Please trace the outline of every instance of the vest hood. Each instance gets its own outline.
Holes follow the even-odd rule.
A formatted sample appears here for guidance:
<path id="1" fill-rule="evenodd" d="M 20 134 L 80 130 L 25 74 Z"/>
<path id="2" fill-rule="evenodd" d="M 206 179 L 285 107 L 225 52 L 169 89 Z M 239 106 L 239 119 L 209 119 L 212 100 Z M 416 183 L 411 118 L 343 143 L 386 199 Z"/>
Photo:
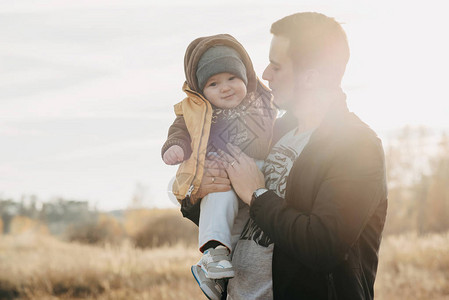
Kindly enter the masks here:
<path id="1" fill-rule="evenodd" d="M 184 59 L 184 67 L 187 85 L 195 92 L 201 93 L 196 76 L 196 72 L 199 60 L 206 50 L 213 46 L 220 45 L 231 47 L 238 52 L 244 65 L 245 65 L 247 78 L 248 79 L 247 90 L 248 93 L 256 91 L 257 79 L 252 62 L 248 54 L 244 48 L 235 38 L 228 34 L 219 34 L 211 36 L 200 37 L 191 42 L 187 48 Z"/>

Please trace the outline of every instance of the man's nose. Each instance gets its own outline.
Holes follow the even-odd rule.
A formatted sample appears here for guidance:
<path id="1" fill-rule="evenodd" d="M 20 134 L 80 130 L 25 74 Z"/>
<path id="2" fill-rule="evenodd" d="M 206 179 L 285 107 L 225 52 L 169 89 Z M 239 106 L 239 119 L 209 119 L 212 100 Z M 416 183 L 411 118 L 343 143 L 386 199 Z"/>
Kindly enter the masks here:
<path id="1" fill-rule="evenodd" d="M 269 69 L 269 66 L 267 66 L 264 71 L 262 75 L 262 78 L 265 80 L 270 81 L 271 79 L 271 73 Z"/>

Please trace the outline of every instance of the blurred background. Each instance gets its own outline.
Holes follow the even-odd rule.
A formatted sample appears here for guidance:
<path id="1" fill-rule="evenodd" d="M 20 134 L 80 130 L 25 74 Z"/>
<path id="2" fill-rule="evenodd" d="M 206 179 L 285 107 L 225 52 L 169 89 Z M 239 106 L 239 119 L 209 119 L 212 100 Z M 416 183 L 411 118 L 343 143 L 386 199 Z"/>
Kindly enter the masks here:
<path id="1" fill-rule="evenodd" d="M 259 78 L 268 62 L 271 23 L 285 16 L 302 11 L 317 11 L 333 17 L 343 24 L 350 44 L 351 56 L 343 84 L 350 108 L 376 131 L 383 141 L 386 154 L 390 202 L 386 227 L 385 256 L 376 287 L 380 299 L 442 299 L 449 294 L 449 261 L 447 257 L 449 220 L 449 92 L 447 88 L 449 41 L 446 36 L 449 25 L 444 1 L 405 1 L 307 0 L 213 1 L 199 0 L 183 1 L 119 0 L 61 1 L 1 0 L 0 5 L 0 215 L 0 274 L 17 274 L 0 278 L 0 298 L 65 296 L 119 298 L 172 299 L 196 297 L 202 296 L 187 271 L 198 255 L 195 250 L 196 228 L 181 218 L 169 189 L 177 167 L 163 165 L 160 150 L 174 116 L 173 105 L 184 98 L 181 89 L 184 79 L 183 60 L 186 47 L 196 37 L 228 32 L 238 39 L 249 52 Z M 160 257 L 182 260 L 177 266 L 161 264 Z M 186 260 L 178 256 L 180 245 L 190 245 Z M 71 265 L 64 256 L 58 260 L 61 250 L 68 251 L 73 259 Z M 147 273 L 156 266 L 159 273 Z M 31 256 L 39 248 L 41 256 Z"/>

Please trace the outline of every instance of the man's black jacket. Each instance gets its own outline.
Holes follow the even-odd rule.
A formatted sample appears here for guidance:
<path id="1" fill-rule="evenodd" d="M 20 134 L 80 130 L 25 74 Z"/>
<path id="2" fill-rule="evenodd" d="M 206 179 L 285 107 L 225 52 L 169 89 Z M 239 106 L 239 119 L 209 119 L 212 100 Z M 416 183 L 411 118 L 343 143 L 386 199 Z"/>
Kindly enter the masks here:
<path id="1" fill-rule="evenodd" d="M 250 208 L 250 216 L 257 224 L 274 242 L 274 248 L 272 268 L 274 299 L 373 299 L 374 295 L 373 287 L 378 263 L 378 254 L 387 208 L 387 193 L 384 155 L 381 141 L 373 131 L 355 115 L 349 112 L 343 98 L 334 103 L 321 124 L 313 133 L 308 144 L 294 163 L 289 175 L 284 200 L 271 191 L 265 193 L 254 201 Z M 296 120 L 287 114 L 276 122 L 274 130 L 274 139 L 273 144 L 296 125 Z M 184 216 L 197 223 L 200 205 L 190 206 L 184 202 L 181 209 Z"/>

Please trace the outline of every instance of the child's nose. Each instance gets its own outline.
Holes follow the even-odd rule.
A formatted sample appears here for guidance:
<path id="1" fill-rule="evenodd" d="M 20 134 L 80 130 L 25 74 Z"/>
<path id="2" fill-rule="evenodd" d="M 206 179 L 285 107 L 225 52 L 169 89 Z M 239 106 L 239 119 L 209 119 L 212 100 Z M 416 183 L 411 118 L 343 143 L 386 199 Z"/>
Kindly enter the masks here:
<path id="1" fill-rule="evenodd" d="M 230 88 L 231 87 L 227 84 L 225 84 L 223 85 L 221 91 L 222 89 L 222 92 L 228 91 Z"/>

